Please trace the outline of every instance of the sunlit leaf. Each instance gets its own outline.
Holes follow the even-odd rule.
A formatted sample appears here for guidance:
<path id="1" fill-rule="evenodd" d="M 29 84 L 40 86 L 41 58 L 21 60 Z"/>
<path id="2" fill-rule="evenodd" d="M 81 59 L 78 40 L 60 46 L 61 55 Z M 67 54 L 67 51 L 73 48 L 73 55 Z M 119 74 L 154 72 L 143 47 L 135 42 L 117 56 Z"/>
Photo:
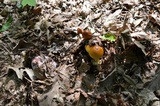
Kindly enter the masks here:
<path id="1" fill-rule="evenodd" d="M 116 40 L 116 36 L 115 35 L 111 33 L 108 33 L 104 35 L 101 37 L 103 40 L 108 40 L 112 42 Z"/>
<path id="2" fill-rule="evenodd" d="M 23 7 L 27 5 L 28 4 L 30 6 L 36 6 L 36 0 L 22 0 L 22 5 Z"/>
<path id="3" fill-rule="evenodd" d="M 5 31 L 9 29 L 12 21 L 13 21 L 13 18 L 11 17 L 9 17 L 5 24 L 1 26 L 3 27 L 0 28 L 0 32 L 1 32 Z"/>

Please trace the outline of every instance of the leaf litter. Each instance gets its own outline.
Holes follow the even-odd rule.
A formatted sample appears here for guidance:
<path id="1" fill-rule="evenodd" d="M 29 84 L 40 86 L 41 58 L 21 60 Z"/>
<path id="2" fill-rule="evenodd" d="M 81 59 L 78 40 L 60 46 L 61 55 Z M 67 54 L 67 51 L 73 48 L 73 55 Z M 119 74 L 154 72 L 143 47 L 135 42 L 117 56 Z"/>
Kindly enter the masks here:
<path id="1" fill-rule="evenodd" d="M 78 105 L 85 106 L 158 106 L 160 101 L 159 96 L 160 85 L 159 82 L 160 75 L 159 71 L 160 57 L 160 40 L 159 38 L 160 32 L 159 28 L 160 24 L 160 4 L 158 1 L 150 0 L 86 0 L 88 1 L 80 0 L 47 0 L 43 1 L 37 0 L 37 3 L 35 7 L 27 6 L 21 7 L 20 1 L 14 1 L 2 0 L 0 6 L 0 30 L 0 66 L 1 70 L 0 77 L 0 104 L 5 105 L 57 106 L 61 105 L 72 106 Z M 105 52 L 101 58 L 99 64 L 95 64 L 93 59 L 88 54 L 85 49 L 85 45 L 99 45 L 103 47 Z M 89 33 L 89 40 L 83 36 L 88 36 L 77 32 L 78 27 Z"/>

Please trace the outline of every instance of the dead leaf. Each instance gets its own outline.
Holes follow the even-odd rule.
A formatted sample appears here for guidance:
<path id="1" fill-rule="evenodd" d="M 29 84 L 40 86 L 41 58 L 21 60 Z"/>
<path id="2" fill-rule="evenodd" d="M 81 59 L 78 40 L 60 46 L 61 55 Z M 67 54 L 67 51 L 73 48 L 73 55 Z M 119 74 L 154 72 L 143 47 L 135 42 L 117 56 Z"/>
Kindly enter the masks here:
<path id="1" fill-rule="evenodd" d="M 129 35 L 132 37 L 138 37 L 148 39 L 147 35 L 149 35 L 145 32 L 143 31 L 141 32 L 134 32 Z"/>
<path id="2" fill-rule="evenodd" d="M 34 80 L 34 75 L 33 70 L 28 68 L 14 67 L 9 66 L 8 69 L 8 74 L 10 71 L 14 71 L 16 74 L 18 78 L 22 80 L 24 75 L 24 72 L 26 72 L 30 79 L 33 80 Z"/>
<path id="3" fill-rule="evenodd" d="M 135 27 L 139 25 L 143 20 L 143 18 L 139 18 L 141 19 L 134 20 L 134 22 L 133 23 Z"/>
<path id="4" fill-rule="evenodd" d="M 136 41 L 133 37 L 132 40 L 135 44 L 135 46 L 136 44 L 138 48 L 139 47 L 146 56 L 147 54 L 145 50 L 146 47 L 143 45 L 138 41 Z"/>
<path id="5" fill-rule="evenodd" d="M 111 26 L 109 25 L 114 23 L 116 18 L 117 18 L 118 14 L 119 16 L 122 11 L 123 10 L 120 9 L 116 10 L 114 13 L 110 14 L 106 19 L 105 17 L 104 26 L 104 27 L 108 28 L 109 27 Z"/>

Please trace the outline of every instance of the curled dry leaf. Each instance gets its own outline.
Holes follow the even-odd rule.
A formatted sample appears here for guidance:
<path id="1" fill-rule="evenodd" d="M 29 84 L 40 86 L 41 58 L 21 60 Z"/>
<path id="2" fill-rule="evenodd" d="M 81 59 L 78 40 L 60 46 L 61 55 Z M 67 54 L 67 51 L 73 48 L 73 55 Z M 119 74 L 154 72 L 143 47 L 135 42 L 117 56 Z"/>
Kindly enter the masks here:
<path id="1" fill-rule="evenodd" d="M 14 67 L 8 67 L 8 73 L 11 71 L 15 72 L 18 78 L 22 80 L 24 75 L 24 72 L 26 72 L 30 79 L 33 80 L 34 80 L 34 75 L 33 70 L 28 68 Z"/>

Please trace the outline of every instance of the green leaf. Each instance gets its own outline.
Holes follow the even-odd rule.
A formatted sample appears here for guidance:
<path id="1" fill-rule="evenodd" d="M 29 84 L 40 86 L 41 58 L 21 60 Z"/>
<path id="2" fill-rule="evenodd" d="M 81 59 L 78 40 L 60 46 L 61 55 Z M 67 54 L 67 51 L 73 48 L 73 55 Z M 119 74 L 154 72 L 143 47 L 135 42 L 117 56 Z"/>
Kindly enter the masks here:
<path id="1" fill-rule="evenodd" d="M 22 0 L 22 5 L 23 7 L 27 5 L 28 4 L 30 6 L 36 6 L 36 0 Z"/>
<path id="2" fill-rule="evenodd" d="M 9 29 L 12 21 L 13 21 L 13 18 L 10 16 L 7 20 L 5 24 L 1 26 L 3 27 L 0 28 L 0 32 L 3 32 Z"/>
<path id="3" fill-rule="evenodd" d="M 108 40 L 112 42 L 116 40 L 116 36 L 115 35 L 111 33 L 108 33 L 104 35 L 101 37 L 103 40 Z"/>

